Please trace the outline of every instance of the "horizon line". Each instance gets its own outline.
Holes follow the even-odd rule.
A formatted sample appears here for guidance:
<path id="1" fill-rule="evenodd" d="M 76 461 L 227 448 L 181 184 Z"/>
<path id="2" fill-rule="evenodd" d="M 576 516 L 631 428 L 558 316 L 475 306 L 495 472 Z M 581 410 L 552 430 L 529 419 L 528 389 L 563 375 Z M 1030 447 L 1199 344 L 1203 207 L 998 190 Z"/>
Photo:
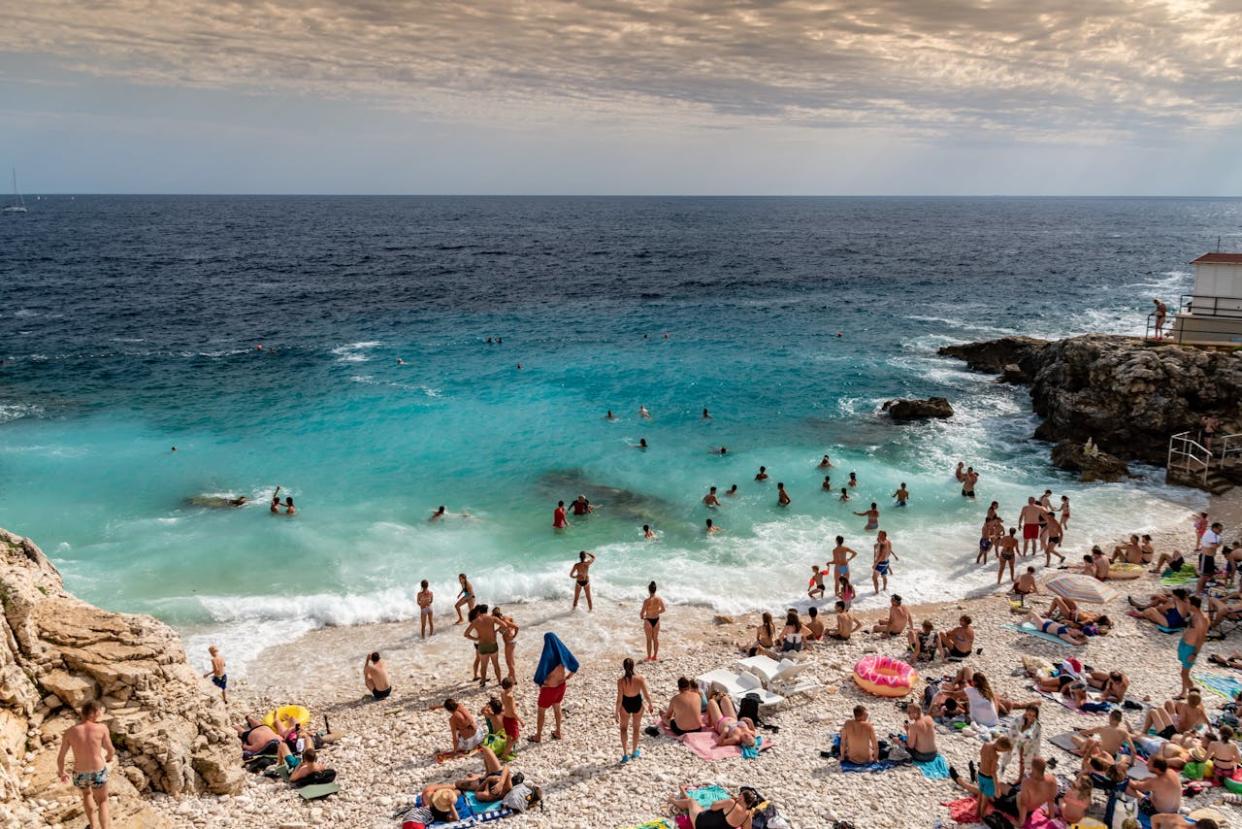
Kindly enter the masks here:
<path id="1" fill-rule="evenodd" d="M 295 191 L 285 192 L 123 192 L 101 191 L 48 191 L 38 192 L 22 191 L 25 197 L 63 196 L 268 198 L 275 197 L 336 198 L 632 198 L 715 199 L 838 199 L 859 198 L 892 199 L 1162 199 L 1233 200 L 1242 199 L 1242 193 L 1234 195 L 1198 195 L 1149 193 L 1135 194 L 1114 193 L 1072 194 L 985 193 L 902 193 L 790 194 L 760 193 L 471 193 L 430 192 L 426 193 L 344 193 Z"/>

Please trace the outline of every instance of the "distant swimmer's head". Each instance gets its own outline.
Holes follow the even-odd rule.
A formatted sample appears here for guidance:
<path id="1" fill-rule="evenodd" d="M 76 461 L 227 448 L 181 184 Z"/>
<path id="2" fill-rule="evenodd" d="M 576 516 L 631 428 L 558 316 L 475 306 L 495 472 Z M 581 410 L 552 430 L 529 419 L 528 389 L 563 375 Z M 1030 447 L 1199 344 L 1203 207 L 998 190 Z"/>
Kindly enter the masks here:
<path id="1" fill-rule="evenodd" d="M 719 454 L 723 455 L 727 454 L 727 448 L 723 446 L 721 446 L 719 450 Z"/>
<path id="2" fill-rule="evenodd" d="M 381 654 L 377 651 L 373 652 L 369 655 L 369 659 L 371 663 L 378 663 L 381 659 Z"/>
<path id="3" fill-rule="evenodd" d="M 712 519 L 708 518 L 707 520 L 706 518 L 705 526 L 709 529 L 713 528 L 714 524 Z"/>
<path id="4" fill-rule="evenodd" d="M 444 514 L 446 510 L 446 508 L 444 505 L 440 505 L 437 510 L 437 514 Z"/>
<path id="5" fill-rule="evenodd" d="M 294 504 L 293 498 L 291 496 L 287 496 L 285 500 L 286 505 L 289 506 L 293 506 Z"/>
<path id="6" fill-rule="evenodd" d="M 559 499 L 557 507 L 564 507 L 564 501 Z"/>
<path id="7" fill-rule="evenodd" d="M 639 444 L 640 448 L 647 448 L 648 444 L 645 438 L 641 438 Z"/>
<path id="8" fill-rule="evenodd" d="M 738 485 L 737 484 L 733 484 L 728 491 L 730 493 L 736 493 L 738 489 Z"/>
<path id="9" fill-rule="evenodd" d="M 717 491 L 717 487 L 715 486 L 711 486 L 709 492 L 714 495 Z"/>

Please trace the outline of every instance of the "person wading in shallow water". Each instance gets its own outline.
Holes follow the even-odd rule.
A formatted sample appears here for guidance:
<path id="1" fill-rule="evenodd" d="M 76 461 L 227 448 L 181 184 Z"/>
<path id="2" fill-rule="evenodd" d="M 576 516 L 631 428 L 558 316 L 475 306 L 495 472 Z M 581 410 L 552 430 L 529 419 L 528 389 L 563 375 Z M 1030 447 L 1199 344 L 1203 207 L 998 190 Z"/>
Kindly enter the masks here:
<path id="1" fill-rule="evenodd" d="M 593 610 L 592 599 L 590 585 L 589 569 L 596 559 L 594 555 L 586 551 L 580 551 L 578 560 L 571 569 L 570 576 L 575 582 L 572 610 L 577 608 L 580 595 L 584 592 L 589 612 Z"/>

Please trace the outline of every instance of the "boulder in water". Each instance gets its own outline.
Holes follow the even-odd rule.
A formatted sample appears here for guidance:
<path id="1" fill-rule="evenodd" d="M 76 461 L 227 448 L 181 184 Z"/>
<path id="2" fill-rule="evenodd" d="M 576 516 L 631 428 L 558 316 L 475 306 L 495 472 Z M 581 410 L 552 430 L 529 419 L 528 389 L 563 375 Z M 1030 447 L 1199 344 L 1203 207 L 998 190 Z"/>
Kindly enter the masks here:
<path id="1" fill-rule="evenodd" d="M 932 397 L 925 400 L 913 399 L 896 399 L 886 402 L 882 408 L 894 421 L 907 421 L 929 419 L 941 419 L 953 417 L 954 411 L 948 400 L 942 397 Z"/>
<path id="2" fill-rule="evenodd" d="M 1121 459 L 1113 455 L 1095 449 L 1093 445 L 1079 443 L 1068 439 L 1059 441 L 1053 448 L 1051 454 L 1052 463 L 1059 468 L 1079 473 L 1080 479 L 1084 482 L 1106 481 L 1110 482 L 1123 479 L 1130 476 L 1127 464 Z"/>

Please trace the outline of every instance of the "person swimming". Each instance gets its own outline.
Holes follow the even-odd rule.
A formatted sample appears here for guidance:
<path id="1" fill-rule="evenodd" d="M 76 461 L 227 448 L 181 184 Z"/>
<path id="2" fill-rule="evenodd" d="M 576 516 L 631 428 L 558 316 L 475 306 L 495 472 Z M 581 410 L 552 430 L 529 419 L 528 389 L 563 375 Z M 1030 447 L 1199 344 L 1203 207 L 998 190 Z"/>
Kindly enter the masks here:
<path id="1" fill-rule="evenodd" d="M 769 476 L 766 470 L 766 466 L 761 465 L 756 475 L 755 476 L 754 480 L 759 481 L 766 481 L 769 477 Z"/>
<path id="2" fill-rule="evenodd" d="M 818 468 L 821 469 L 831 468 L 833 465 L 830 460 L 830 456 L 828 454 L 824 454 L 821 460 L 818 465 Z"/>
<path id="3" fill-rule="evenodd" d="M 778 492 L 778 505 L 783 507 L 787 506 L 791 503 L 791 499 L 786 490 L 783 482 L 778 482 L 777 486 Z"/>

